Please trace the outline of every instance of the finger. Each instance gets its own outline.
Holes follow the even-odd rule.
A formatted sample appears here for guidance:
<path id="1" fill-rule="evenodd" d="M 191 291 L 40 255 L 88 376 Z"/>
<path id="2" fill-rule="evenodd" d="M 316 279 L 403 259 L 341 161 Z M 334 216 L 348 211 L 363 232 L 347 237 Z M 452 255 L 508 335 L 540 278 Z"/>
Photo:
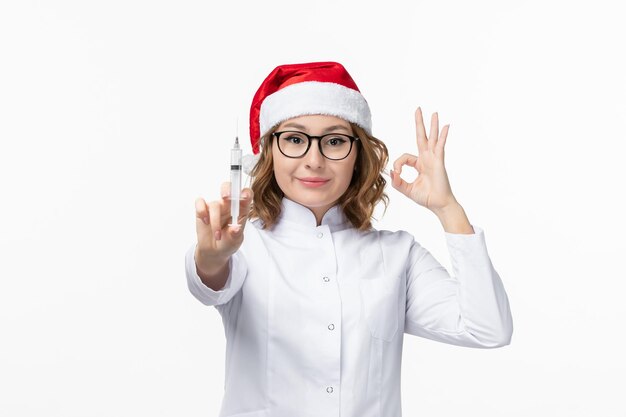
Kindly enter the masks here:
<path id="1" fill-rule="evenodd" d="M 241 195 L 240 208 L 240 214 L 243 216 L 247 217 L 249 213 L 253 199 L 254 194 L 251 188 L 244 188 L 242 191 Z"/>
<path id="2" fill-rule="evenodd" d="M 421 109 L 422 108 L 418 107 L 415 113 L 415 117 L 416 133 L 418 150 L 420 154 L 424 152 L 428 149 L 428 143 L 424 126 L 423 121 Z"/>
<path id="3" fill-rule="evenodd" d="M 226 199 L 230 197 L 231 193 L 231 182 L 223 182 L 221 185 L 220 192 L 220 196 L 223 198 L 221 199 Z"/>
<path id="4" fill-rule="evenodd" d="M 402 193 L 406 195 L 409 195 L 410 188 L 410 184 L 409 184 L 404 180 L 403 180 L 397 172 L 393 171 L 391 172 L 392 178 L 392 186 L 396 189 Z"/>
<path id="5" fill-rule="evenodd" d="M 208 206 L 211 229 L 214 235 L 215 240 L 218 241 L 221 239 L 221 230 L 222 226 L 221 225 L 222 221 L 221 210 L 221 202 L 217 201 L 209 202 L 209 208 Z"/>
<path id="6" fill-rule="evenodd" d="M 204 224 L 208 225 L 209 223 L 209 215 L 206 203 L 204 199 L 199 197 L 195 201 L 195 205 L 196 215 L 197 219 L 202 220 Z"/>
<path id="7" fill-rule="evenodd" d="M 229 229 L 236 231 L 243 228 L 247 219 L 248 218 L 252 202 L 253 191 L 249 188 L 244 188 L 241 192 L 241 198 L 239 202 L 239 215 L 236 220 L 236 224 L 232 225 L 229 222 Z M 230 216 L 228 220 L 232 220 L 232 216 Z"/>
<path id="8" fill-rule="evenodd" d="M 239 202 L 240 206 L 240 213 L 237 219 L 236 218 L 237 223 L 233 225 L 228 222 L 228 227 L 227 231 L 229 238 L 234 240 L 239 238 L 243 231 L 245 227 L 249 214 L 252 201 L 253 191 L 249 188 L 244 188 L 241 192 L 241 198 Z M 229 220 L 233 220 L 230 218 L 233 216 L 229 216 Z"/>
<path id="9" fill-rule="evenodd" d="M 445 126 L 442 129 L 438 142 L 435 152 L 435 154 L 439 156 L 443 156 L 444 154 L 445 145 L 449 128 L 449 124 Z"/>
<path id="10" fill-rule="evenodd" d="M 406 153 L 402 155 L 394 161 L 393 166 L 395 172 L 399 174 L 401 174 L 403 165 L 408 165 L 412 167 L 416 167 L 418 157 L 414 155 Z"/>
<path id="11" fill-rule="evenodd" d="M 434 150 L 437 144 L 438 140 L 439 131 L 438 130 L 438 112 L 434 112 L 431 118 L 431 121 L 430 134 L 428 138 L 429 148 L 431 150 L 434 152 Z"/>

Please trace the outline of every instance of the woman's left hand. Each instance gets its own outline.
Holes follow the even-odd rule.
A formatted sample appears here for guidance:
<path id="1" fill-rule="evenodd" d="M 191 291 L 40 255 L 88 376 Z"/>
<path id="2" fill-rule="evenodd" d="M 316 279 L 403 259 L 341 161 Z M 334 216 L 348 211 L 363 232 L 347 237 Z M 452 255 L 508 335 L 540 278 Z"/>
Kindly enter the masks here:
<path id="1" fill-rule="evenodd" d="M 416 134 L 417 138 L 418 156 L 405 153 L 395 161 L 391 172 L 392 186 L 399 191 L 420 205 L 436 213 L 441 210 L 453 204 L 458 204 L 452 192 L 444 164 L 444 149 L 449 128 L 449 124 L 443 127 L 439 135 L 438 116 L 436 112 L 432 115 L 430 134 L 427 139 L 420 106 L 415 112 Z M 404 164 L 413 167 L 418 171 L 418 176 L 412 183 L 408 183 L 400 177 Z"/>

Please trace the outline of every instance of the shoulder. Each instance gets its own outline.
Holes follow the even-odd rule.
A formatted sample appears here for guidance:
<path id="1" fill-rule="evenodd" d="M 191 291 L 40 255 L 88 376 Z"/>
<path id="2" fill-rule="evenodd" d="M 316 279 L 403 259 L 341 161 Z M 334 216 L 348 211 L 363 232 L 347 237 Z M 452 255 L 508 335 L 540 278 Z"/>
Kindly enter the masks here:
<path id="1" fill-rule="evenodd" d="M 404 230 L 395 230 L 395 231 L 384 229 L 377 229 L 372 227 L 364 233 L 372 233 L 378 236 L 380 239 L 385 240 L 393 241 L 394 240 L 405 240 L 410 239 L 408 240 L 414 239 L 412 234 Z"/>
<path id="2" fill-rule="evenodd" d="M 416 256 L 420 251 L 420 246 L 415 240 L 412 234 L 404 230 L 390 231 L 392 230 L 379 230 L 371 228 L 371 229 L 359 233 L 358 243 L 360 260 L 365 263 L 370 259 L 380 259 L 390 272 L 397 275 L 402 274 L 406 269 L 408 265 L 412 263 Z"/>
<path id="3" fill-rule="evenodd" d="M 245 223 L 244 235 L 244 239 L 242 244 L 242 248 L 252 244 L 252 245 L 256 245 L 260 243 L 260 234 L 263 230 L 263 222 L 259 219 L 247 219 Z"/>
<path id="4" fill-rule="evenodd" d="M 409 248 L 416 243 L 413 235 L 407 231 L 401 230 L 394 231 L 388 230 L 379 230 L 372 228 L 368 230 L 360 233 L 364 237 L 377 240 L 381 246 L 399 248 L 405 247 Z"/>
<path id="5" fill-rule="evenodd" d="M 251 218 L 247 220 L 248 225 L 250 225 L 259 230 L 263 229 L 264 225 L 264 222 L 259 218 Z"/>

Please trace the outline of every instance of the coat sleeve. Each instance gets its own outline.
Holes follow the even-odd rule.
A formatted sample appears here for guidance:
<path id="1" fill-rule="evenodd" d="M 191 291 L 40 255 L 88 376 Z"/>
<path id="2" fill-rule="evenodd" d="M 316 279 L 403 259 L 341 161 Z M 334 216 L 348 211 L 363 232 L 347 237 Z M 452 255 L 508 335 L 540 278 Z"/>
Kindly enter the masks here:
<path id="1" fill-rule="evenodd" d="M 487 251 L 483 228 L 473 225 L 475 234 L 456 234 L 444 232 L 451 261 L 454 277 L 424 248 L 413 240 L 411 245 L 407 269 L 405 333 L 459 346 L 482 348 L 495 348 L 510 344 L 513 330 L 512 317 L 508 300 L 502 281 L 493 266 Z"/>
<path id="2" fill-rule="evenodd" d="M 192 295 L 202 303 L 208 306 L 217 306 L 227 303 L 241 289 L 247 274 L 247 265 L 244 257 L 241 251 L 237 251 L 230 257 L 229 264 L 229 275 L 223 288 L 217 291 L 210 288 L 203 283 L 197 272 L 195 260 L 195 249 L 197 244 L 194 243 L 187 251 L 185 257 L 185 265 L 187 284 Z"/>

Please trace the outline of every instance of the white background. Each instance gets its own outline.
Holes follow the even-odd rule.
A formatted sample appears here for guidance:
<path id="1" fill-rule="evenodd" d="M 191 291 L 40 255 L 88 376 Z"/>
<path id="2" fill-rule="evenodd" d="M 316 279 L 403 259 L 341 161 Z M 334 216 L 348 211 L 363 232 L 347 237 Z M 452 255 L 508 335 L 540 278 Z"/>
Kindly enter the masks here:
<path id="1" fill-rule="evenodd" d="M 456 347 L 405 335 L 403 363 L 403 410 L 405 416 L 625 416 L 624 303 L 624 153 L 626 100 L 623 15 L 617 2 L 418 1 L 407 3 L 350 1 L 280 2 L 138 1 L 19 1 L 0 3 L 0 414 L 4 416 L 217 416 L 223 391 L 225 338 L 219 312 L 198 302 L 188 291 L 184 274 L 184 253 L 195 240 L 194 199 L 216 199 L 220 182 L 228 180 L 228 158 L 237 123 L 248 152 L 248 114 L 251 98 L 265 76 L 278 64 L 327 60 L 343 62 L 372 108 L 374 134 L 387 143 L 392 161 L 404 152 L 417 153 L 413 113 L 419 104 L 427 119 L 438 110 L 441 126 L 451 123 L 446 149 L 446 165 L 454 194 L 473 224 L 484 227 L 489 252 L 509 294 L 515 327 L 511 346 L 489 351 Z M 408 230 L 451 272 L 443 230 L 435 215 L 389 187 L 391 206 L 376 227 Z"/>

